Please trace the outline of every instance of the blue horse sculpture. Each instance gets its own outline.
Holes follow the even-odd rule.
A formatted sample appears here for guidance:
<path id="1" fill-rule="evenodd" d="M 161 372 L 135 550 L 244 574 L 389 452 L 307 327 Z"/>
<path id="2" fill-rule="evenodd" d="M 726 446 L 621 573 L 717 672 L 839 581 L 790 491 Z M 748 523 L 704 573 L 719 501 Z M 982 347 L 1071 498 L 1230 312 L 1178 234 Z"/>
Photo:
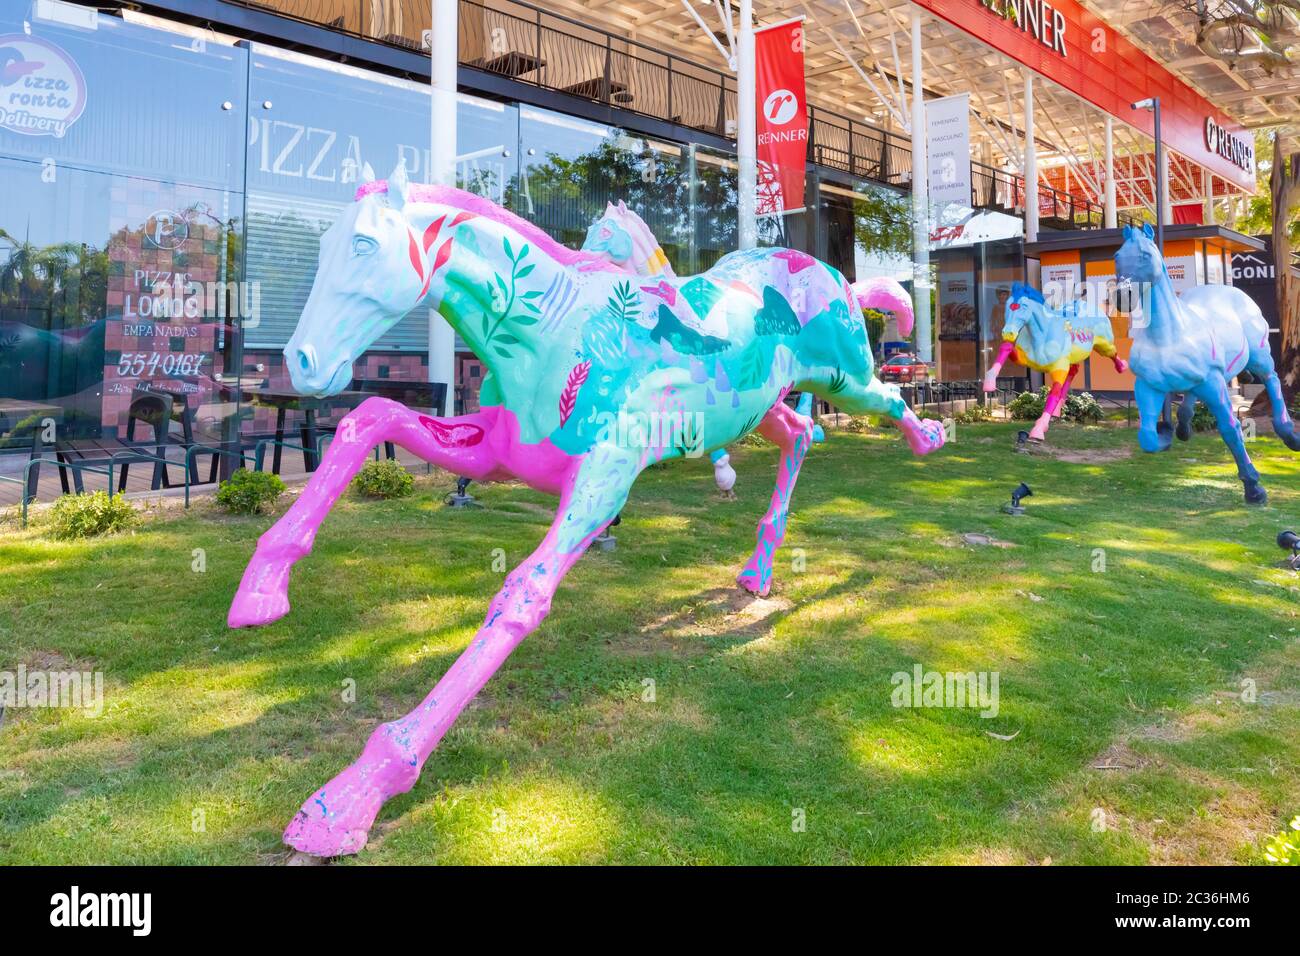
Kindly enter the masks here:
<path id="1" fill-rule="evenodd" d="M 1244 370 L 1263 381 L 1271 406 L 1274 431 L 1290 449 L 1300 451 L 1300 439 L 1289 416 L 1269 348 L 1267 323 L 1256 304 L 1241 290 L 1225 285 L 1201 285 L 1176 296 L 1150 226 L 1124 227 L 1124 243 L 1115 255 L 1116 275 L 1121 284 L 1137 284 L 1143 310 L 1132 322 L 1132 345 L 1129 364 L 1136 377 L 1135 393 L 1140 415 L 1139 444 L 1147 453 L 1169 449 L 1173 429 L 1161 418 L 1166 396 L 1179 391 L 1186 397 L 1178 412 L 1178 438 L 1187 440 L 1197 399 L 1206 404 L 1214 414 L 1220 434 L 1236 460 L 1247 504 L 1265 504 L 1268 496 L 1247 453 L 1240 426 L 1228 397 L 1227 382 Z"/>

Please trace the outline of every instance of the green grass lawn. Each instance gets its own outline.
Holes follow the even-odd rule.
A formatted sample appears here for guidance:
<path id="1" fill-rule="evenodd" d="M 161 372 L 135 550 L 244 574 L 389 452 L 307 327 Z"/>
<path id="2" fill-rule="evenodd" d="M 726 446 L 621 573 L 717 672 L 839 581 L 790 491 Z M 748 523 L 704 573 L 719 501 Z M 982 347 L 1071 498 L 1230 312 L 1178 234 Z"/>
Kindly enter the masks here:
<path id="1" fill-rule="evenodd" d="M 770 445 L 737 451 L 740 501 L 719 501 L 706 459 L 649 471 L 636 485 L 612 553 L 589 553 L 566 579 L 547 622 L 518 649 L 444 740 L 413 791 L 387 804 L 358 863 L 590 863 L 1259 862 L 1263 843 L 1300 809 L 1300 654 L 1296 574 L 1278 568 L 1277 529 L 1300 524 L 1300 460 L 1269 436 L 1250 445 L 1272 503 L 1250 511 L 1218 435 L 1202 435 L 1162 456 L 1141 455 L 1133 429 L 1053 425 L 1050 453 L 1014 454 L 1014 425 L 959 426 L 955 443 L 926 459 L 912 458 L 895 432 L 832 435 L 808 455 L 769 600 L 748 600 L 733 586 L 772 488 L 777 453 Z M 502 576 L 493 559 L 522 560 L 548 527 L 552 501 L 519 486 L 475 487 L 485 510 L 451 511 L 440 504 L 451 480 L 436 475 L 403 502 L 341 501 L 292 579 L 290 616 L 262 630 L 229 632 L 223 619 L 253 544 L 272 518 L 227 519 L 207 505 L 151 517 L 136 533 L 68 545 L 10 527 L 0 535 L 0 668 L 102 669 L 106 686 L 102 717 L 61 710 L 9 710 L 0 729 L 0 863 L 278 863 L 289 857 L 279 833 L 307 795 L 357 756 L 372 727 L 415 706 L 473 635 Z M 931 671 L 998 672 L 998 716 L 952 707 L 894 708 L 892 675 L 918 664 Z M 997 509 L 1021 479 L 1034 487 L 1027 517 L 1005 517 Z M 1006 546 L 963 543 L 966 532 L 989 534 Z"/>

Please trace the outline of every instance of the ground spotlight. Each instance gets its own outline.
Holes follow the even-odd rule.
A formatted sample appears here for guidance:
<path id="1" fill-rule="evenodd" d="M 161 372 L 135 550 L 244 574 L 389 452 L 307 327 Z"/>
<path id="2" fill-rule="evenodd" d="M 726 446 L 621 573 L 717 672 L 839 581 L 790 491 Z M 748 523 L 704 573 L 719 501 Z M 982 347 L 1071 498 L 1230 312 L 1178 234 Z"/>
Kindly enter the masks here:
<path id="1" fill-rule="evenodd" d="M 474 497 L 466 492 L 472 479 L 465 477 L 458 477 L 456 491 L 447 496 L 446 502 L 449 506 L 454 508 L 479 507 Z"/>
<path id="2" fill-rule="evenodd" d="M 1012 515 L 1021 515 L 1025 514 L 1025 507 L 1020 503 L 1023 498 L 1032 496 L 1033 492 L 1026 483 L 1021 482 L 1016 488 L 1012 490 L 1009 503 L 1002 506 L 1002 510 L 1006 513 Z"/>
<path id="3" fill-rule="evenodd" d="M 1290 530 L 1284 530 L 1278 533 L 1276 540 L 1278 546 L 1284 550 L 1291 552 L 1288 562 L 1293 570 L 1300 569 L 1300 534 Z"/>

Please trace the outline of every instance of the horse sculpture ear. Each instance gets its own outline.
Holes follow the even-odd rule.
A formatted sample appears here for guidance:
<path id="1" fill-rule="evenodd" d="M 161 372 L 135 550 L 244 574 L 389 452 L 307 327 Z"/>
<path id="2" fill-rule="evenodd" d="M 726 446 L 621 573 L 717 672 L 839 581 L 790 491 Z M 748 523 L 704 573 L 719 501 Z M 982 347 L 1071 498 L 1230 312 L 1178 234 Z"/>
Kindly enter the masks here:
<path id="1" fill-rule="evenodd" d="M 406 204 L 409 190 L 409 184 L 404 163 L 400 160 L 388 180 L 388 196 L 390 205 L 399 210 Z"/>
<path id="2" fill-rule="evenodd" d="M 361 183 L 366 184 L 374 182 L 376 177 L 372 166 L 367 161 L 363 166 L 361 173 Z"/>
<path id="3" fill-rule="evenodd" d="M 1131 225 L 1125 224 L 1122 231 L 1122 236 L 1125 241 L 1127 241 L 1131 239 L 1133 235 L 1133 229 Z"/>
<path id="4" fill-rule="evenodd" d="M 1148 239 L 1154 240 L 1155 236 L 1154 231 L 1149 223 L 1144 223 L 1142 228 L 1144 236 Z"/>

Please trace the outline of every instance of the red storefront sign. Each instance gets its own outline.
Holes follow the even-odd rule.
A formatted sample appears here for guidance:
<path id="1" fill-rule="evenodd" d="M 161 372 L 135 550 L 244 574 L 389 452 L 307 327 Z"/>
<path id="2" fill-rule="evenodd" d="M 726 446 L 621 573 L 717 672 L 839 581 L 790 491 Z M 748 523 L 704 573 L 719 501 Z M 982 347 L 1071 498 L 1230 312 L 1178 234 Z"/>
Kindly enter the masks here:
<path id="1" fill-rule="evenodd" d="M 808 128 L 805 89 L 803 24 L 800 18 L 755 31 L 757 119 L 757 161 L 758 165 L 756 210 L 759 215 L 784 214 L 804 208 L 804 184 L 808 139 Z"/>
<path id="2" fill-rule="evenodd" d="M 1075 0 L 914 0 L 917 4 L 1112 115 L 1151 136 L 1154 122 L 1151 112 L 1131 109 L 1130 104 L 1149 97 L 1160 97 L 1162 109 L 1162 133 L 1167 146 L 1244 190 L 1254 191 L 1253 137 L 1231 118 Z"/>

